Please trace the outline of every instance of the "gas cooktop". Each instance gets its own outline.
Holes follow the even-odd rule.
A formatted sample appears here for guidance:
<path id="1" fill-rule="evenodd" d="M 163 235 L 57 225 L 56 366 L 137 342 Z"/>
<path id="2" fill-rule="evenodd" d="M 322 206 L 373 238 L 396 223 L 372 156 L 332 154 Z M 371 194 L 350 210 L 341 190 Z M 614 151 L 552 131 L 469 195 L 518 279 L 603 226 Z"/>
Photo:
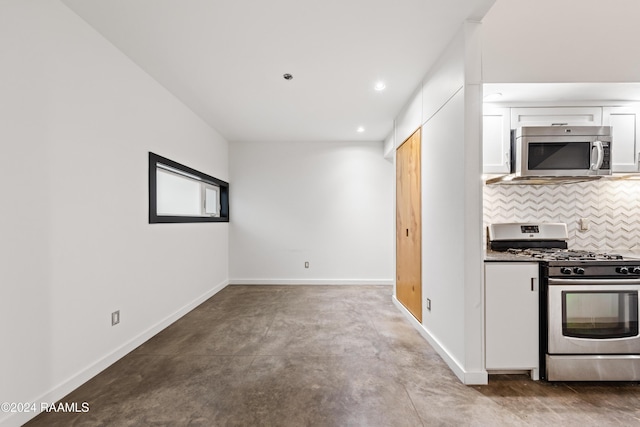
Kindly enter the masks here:
<path id="1" fill-rule="evenodd" d="M 502 251 L 523 259 L 544 262 L 547 269 L 549 277 L 564 277 L 573 275 L 595 277 L 619 277 L 626 276 L 640 277 L 640 259 L 626 257 L 620 254 L 583 250 L 569 250 L 567 244 L 568 236 L 566 223 L 504 223 L 490 225 L 489 229 L 490 249 L 498 251 Z"/>
<path id="2" fill-rule="evenodd" d="M 575 250 L 551 248 L 509 248 L 507 252 L 518 256 L 522 256 L 539 259 L 545 261 L 609 261 L 613 260 L 618 261 L 625 259 L 622 255 L 613 253 L 602 253 L 583 250 Z"/>

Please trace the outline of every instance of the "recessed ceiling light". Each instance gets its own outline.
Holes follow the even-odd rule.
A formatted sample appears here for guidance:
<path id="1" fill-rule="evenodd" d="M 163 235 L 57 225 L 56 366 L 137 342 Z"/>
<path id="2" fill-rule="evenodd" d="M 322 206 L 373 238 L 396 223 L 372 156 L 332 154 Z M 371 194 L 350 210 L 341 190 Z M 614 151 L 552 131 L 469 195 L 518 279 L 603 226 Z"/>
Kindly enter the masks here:
<path id="1" fill-rule="evenodd" d="M 374 89 L 374 90 L 379 91 L 381 91 L 385 89 L 386 88 L 386 84 L 384 82 L 380 81 L 379 81 L 375 84 Z"/>
<path id="2" fill-rule="evenodd" d="M 364 130 L 364 127 L 360 126 L 357 128 L 357 132 L 360 133 L 364 132 L 365 128 Z"/>

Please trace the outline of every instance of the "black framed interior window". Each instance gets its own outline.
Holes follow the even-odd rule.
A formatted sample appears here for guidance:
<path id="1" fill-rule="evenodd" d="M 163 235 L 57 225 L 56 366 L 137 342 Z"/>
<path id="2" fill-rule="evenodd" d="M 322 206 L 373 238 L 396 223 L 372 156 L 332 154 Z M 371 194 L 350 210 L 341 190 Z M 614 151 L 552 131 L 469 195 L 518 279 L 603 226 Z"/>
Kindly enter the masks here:
<path id="1" fill-rule="evenodd" d="M 149 152 L 149 223 L 182 223 L 205 222 L 229 222 L 229 184 L 221 180 L 151 152 Z"/>

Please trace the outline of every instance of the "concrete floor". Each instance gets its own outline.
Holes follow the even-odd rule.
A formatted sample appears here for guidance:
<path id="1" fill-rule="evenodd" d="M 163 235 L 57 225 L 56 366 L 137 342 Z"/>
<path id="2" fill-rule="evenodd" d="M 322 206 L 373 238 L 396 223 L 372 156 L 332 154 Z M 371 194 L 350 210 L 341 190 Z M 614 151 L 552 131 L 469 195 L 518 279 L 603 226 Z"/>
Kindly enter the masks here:
<path id="1" fill-rule="evenodd" d="M 392 289 L 387 286 L 229 286 L 193 311 L 64 398 L 62 402 L 89 402 L 88 413 L 46 413 L 31 421 L 27 426 L 402 426 L 579 426 L 640 425 L 640 388 L 638 383 L 557 383 L 533 382 L 523 375 L 491 376 L 489 386 L 464 386 L 451 372 L 439 356 L 398 311 L 391 301 Z"/>

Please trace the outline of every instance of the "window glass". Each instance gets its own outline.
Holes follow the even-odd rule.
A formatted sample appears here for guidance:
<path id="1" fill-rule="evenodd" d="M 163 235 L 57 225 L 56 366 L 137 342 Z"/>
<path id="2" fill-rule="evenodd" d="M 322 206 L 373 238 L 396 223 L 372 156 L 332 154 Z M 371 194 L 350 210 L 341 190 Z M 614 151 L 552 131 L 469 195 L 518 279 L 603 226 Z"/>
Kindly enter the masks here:
<path id="1" fill-rule="evenodd" d="M 190 179 L 157 167 L 157 215 L 177 215 L 196 216 L 201 214 L 201 182 L 196 180 Z"/>
<path id="2" fill-rule="evenodd" d="M 219 188 L 214 186 L 209 185 L 205 185 L 204 190 L 205 194 L 204 207 L 204 214 L 206 215 L 219 216 L 219 203 Z"/>
<path id="3" fill-rule="evenodd" d="M 638 335 L 638 291 L 562 291 L 563 303 L 563 335 L 578 338 L 604 339 L 629 337 Z"/>

